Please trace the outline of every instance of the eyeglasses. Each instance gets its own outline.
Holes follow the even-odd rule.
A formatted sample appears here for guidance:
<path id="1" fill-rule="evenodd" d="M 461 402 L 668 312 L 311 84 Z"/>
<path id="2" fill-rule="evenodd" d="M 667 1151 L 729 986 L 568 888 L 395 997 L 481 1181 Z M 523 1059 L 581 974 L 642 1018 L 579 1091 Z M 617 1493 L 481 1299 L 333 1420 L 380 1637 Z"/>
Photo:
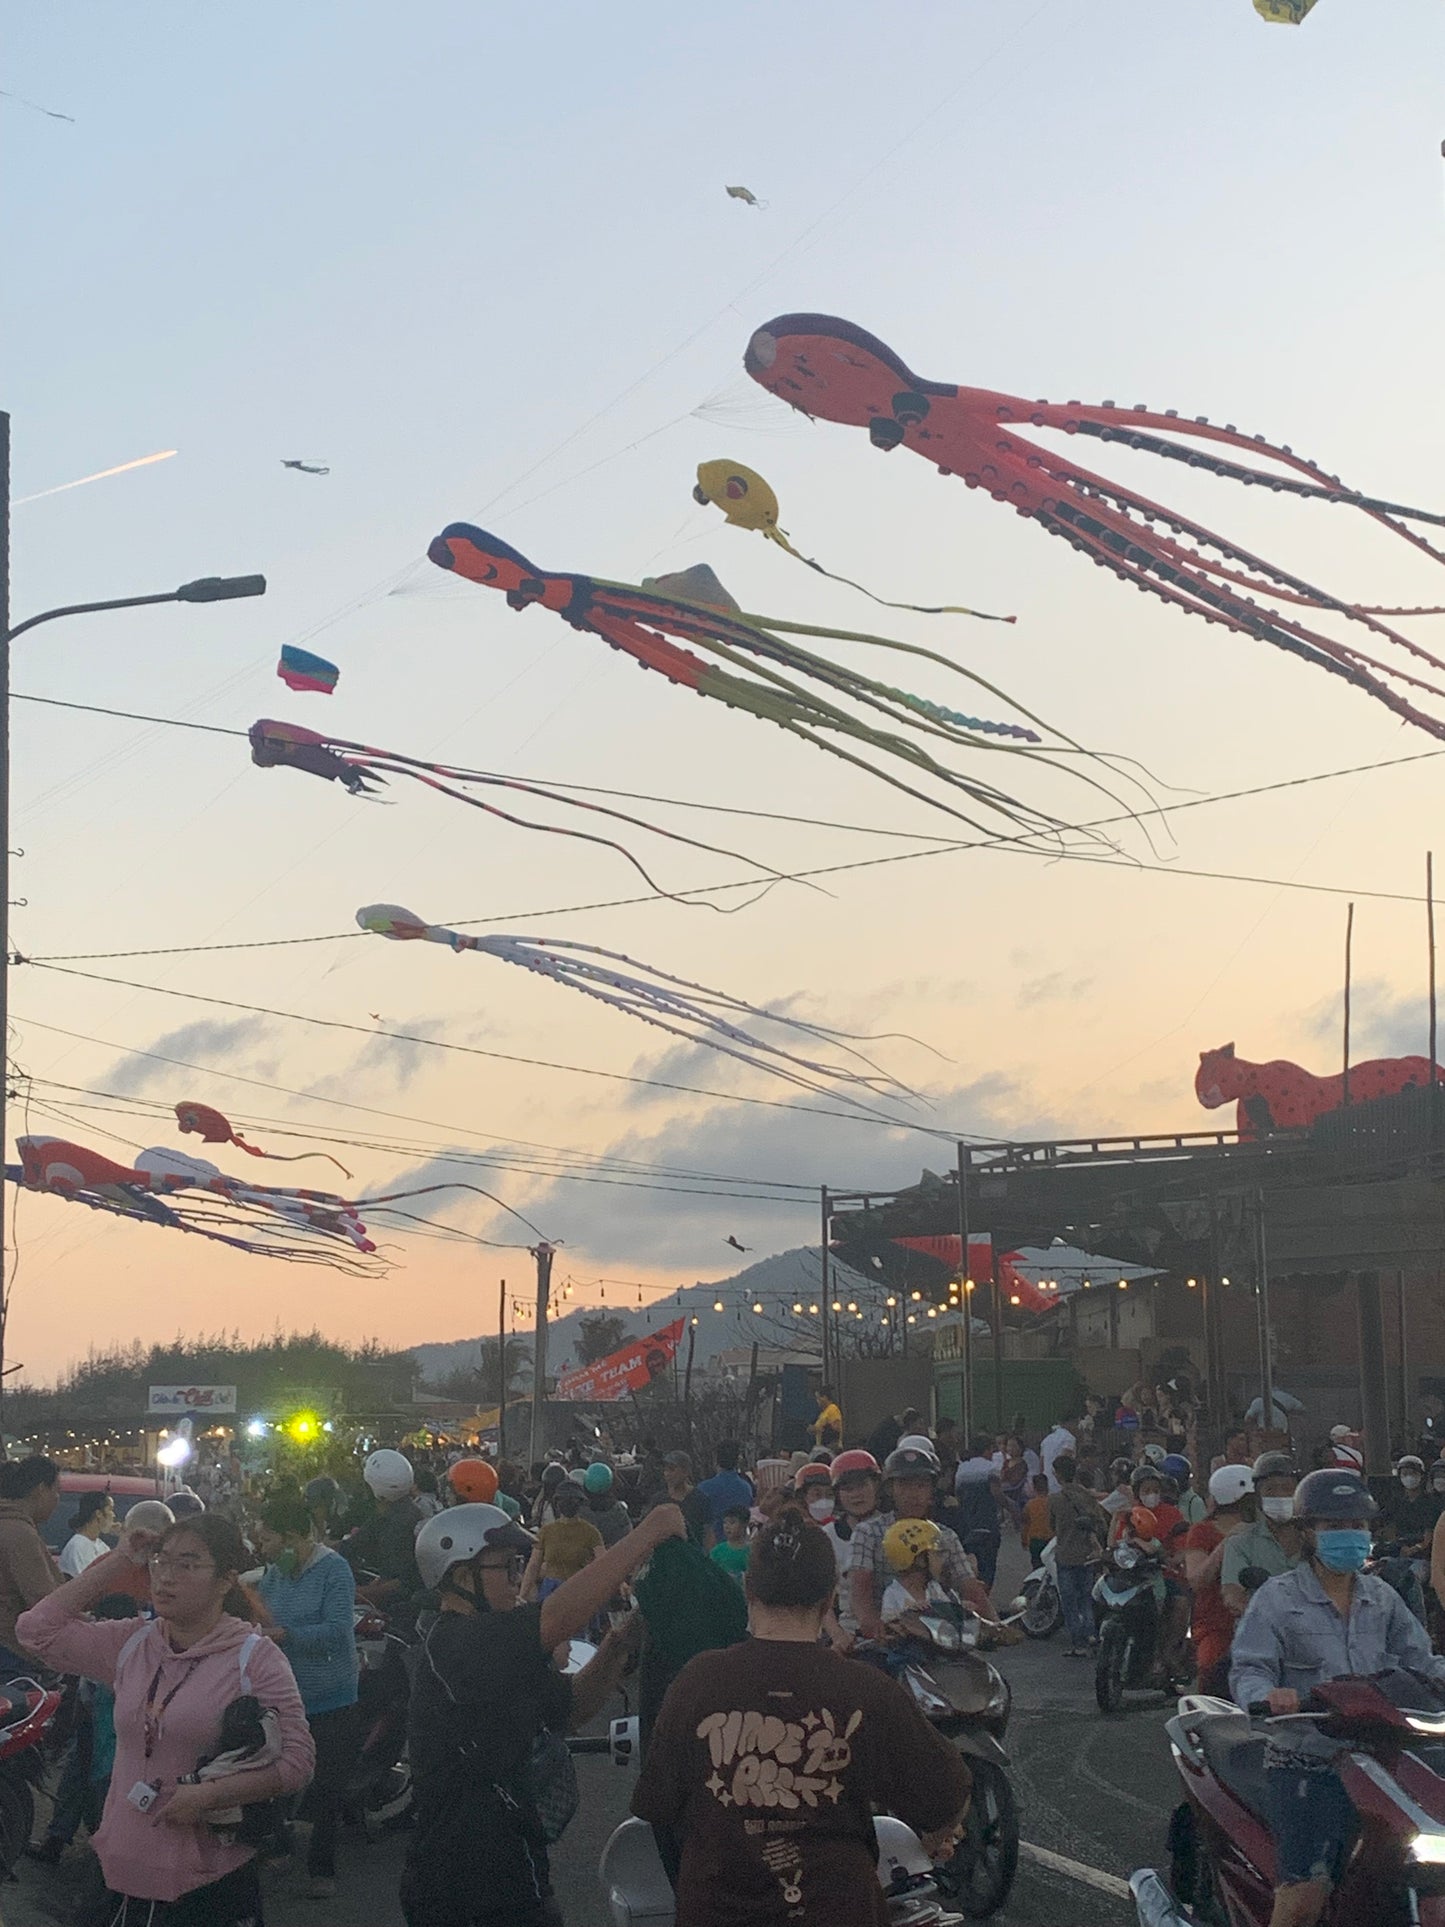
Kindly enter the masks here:
<path id="1" fill-rule="evenodd" d="M 481 1571 L 493 1573 L 503 1573 L 514 1583 L 519 1583 L 526 1569 L 527 1560 L 522 1554 L 513 1554 L 501 1561 L 481 1562 Z"/>
<path id="2" fill-rule="evenodd" d="M 186 1577 L 192 1577 L 217 1570 L 214 1565 L 201 1559 L 186 1557 L 175 1558 L 163 1553 L 152 1553 L 148 1560 L 149 1568 L 153 1573 Z"/>

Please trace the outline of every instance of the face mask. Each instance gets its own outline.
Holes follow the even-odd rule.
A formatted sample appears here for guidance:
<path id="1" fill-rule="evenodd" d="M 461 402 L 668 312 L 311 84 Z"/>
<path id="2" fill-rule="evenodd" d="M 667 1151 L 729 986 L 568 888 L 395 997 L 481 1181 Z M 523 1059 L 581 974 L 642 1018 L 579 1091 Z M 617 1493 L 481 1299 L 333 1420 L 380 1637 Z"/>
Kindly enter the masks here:
<path id="1" fill-rule="evenodd" d="M 1140 1505 L 1152 1510 L 1162 1503 L 1162 1494 L 1156 1491 L 1151 1495 L 1145 1491 L 1141 1491 L 1138 1500 Z"/>
<path id="2" fill-rule="evenodd" d="M 278 1554 L 274 1564 L 277 1571 L 283 1578 L 294 1578 L 298 1570 L 298 1555 L 295 1549 L 287 1547 Z"/>
<path id="3" fill-rule="evenodd" d="M 1401 1475 L 1401 1485 L 1408 1490 L 1415 1490 L 1422 1484 L 1419 1474 L 1408 1473 Z"/>
<path id="4" fill-rule="evenodd" d="M 1294 1503 L 1292 1495 L 1284 1497 L 1263 1497 L 1259 1503 L 1266 1519 L 1278 1522 L 1286 1521 L 1293 1517 Z"/>
<path id="5" fill-rule="evenodd" d="M 1363 1567 L 1371 1550 L 1371 1536 L 1368 1531 L 1356 1528 L 1321 1529 L 1316 1535 L 1315 1552 L 1319 1562 L 1332 1572 L 1341 1573 L 1359 1572 Z"/>
<path id="6" fill-rule="evenodd" d="M 831 1499 L 824 1498 L 810 1501 L 808 1505 L 808 1511 L 814 1519 L 825 1520 L 831 1515 L 833 1508 Z"/>

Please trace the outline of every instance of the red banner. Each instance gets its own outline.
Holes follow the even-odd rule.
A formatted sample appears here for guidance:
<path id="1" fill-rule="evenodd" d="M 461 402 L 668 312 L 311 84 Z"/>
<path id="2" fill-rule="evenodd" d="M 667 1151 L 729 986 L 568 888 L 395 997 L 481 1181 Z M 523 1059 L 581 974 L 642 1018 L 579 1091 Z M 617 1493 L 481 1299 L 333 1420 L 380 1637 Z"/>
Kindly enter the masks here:
<path id="1" fill-rule="evenodd" d="M 897 1238 L 891 1241 L 907 1249 L 918 1251 L 940 1262 L 957 1274 L 960 1267 L 960 1239 L 957 1233 L 938 1236 L 918 1236 Z M 971 1234 L 968 1241 L 968 1277 L 976 1284 L 987 1284 L 992 1280 L 992 1241 L 989 1233 Z"/>
<path id="2" fill-rule="evenodd" d="M 686 1321 L 680 1317 L 658 1331 L 631 1341 L 605 1358 L 561 1374 L 554 1394 L 561 1400 L 580 1402 L 613 1402 L 644 1388 L 670 1364 L 682 1339 Z"/>
<path id="3" fill-rule="evenodd" d="M 1006 1305 L 1012 1305 L 1031 1313 L 1038 1313 L 1052 1309 L 1059 1301 L 1057 1294 L 1047 1292 L 1016 1269 L 1017 1252 L 1010 1252 L 999 1257 L 999 1281 L 1001 1295 Z"/>

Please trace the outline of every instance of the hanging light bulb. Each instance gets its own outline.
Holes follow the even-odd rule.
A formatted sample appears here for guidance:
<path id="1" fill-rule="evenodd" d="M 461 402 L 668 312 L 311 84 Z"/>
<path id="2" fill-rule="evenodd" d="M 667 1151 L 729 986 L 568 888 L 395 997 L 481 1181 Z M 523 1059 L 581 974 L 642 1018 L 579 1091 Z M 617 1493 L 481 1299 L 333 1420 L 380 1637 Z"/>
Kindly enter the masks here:
<path id="1" fill-rule="evenodd" d="M 937 1317 L 937 1312 L 936 1308 L 930 1307 L 927 1312 L 927 1317 L 933 1319 Z"/>
<path id="2" fill-rule="evenodd" d="M 819 1311 L 819 1306 L 815 1303 L 809 1305 L 809 1311 L 811 1315 L 817 1315 Z"/>
<path id="3" fill-rule="evenodd" d="M 920 1302 L 923 1294 L 918 1290 L 914 1290 L 911 1295 L 913 1302 Z"/>
<path id="4" fill-rule="evenodd" d="M 897 1301 L 895 1297 L 891 1295 L 886 1298 L 885 1302 L 886 1306 L 890 1308 L 895 1307 Z"/>
<path id="5" fill-rule="evenodd" d="M 856 1313 L 857 1309 L 857 1304 L 853 1301 L 849 1301 L 847 1305 L 847 1309 L 849 1313 Z"/>
<path id="6" fill-rule="evenodd" d="M 690 1323 L 693 1328 L 697 1327 L 699 1322 L 698 1318 L 695 1314 L 691 1319 Z"/>
<path id="7" fill-rule="evenodd" d="M 841 1301 L 833 1300 L 831 1308 L 834 1313 L 838 1313 L 842 1311 L 843 1307 Z"/>
<path id="8" fill-rule="evenodd" d="M 916 1324 L 917 1320 L 916 1314 L 909 1313 L 907 1319 L 907 1323 L 910 1325 Z"/>
<path id="9" fill-rule="evenodd" d="M 795 1302 L 792 1307 L 794 1314 L 801 1314 L 804 1308 L 801 1302 Z"/>
<path id="10" fill-rule="evenodd" d="M 714 1301 L 713 1308 L 715 1312 L 722 1312 L 724 1309 L 723 1301 L 719 1298 Z"/>
<path id="11" fill-rule="evenodd" d="M 761 1314 L 764 1308 L 761 1301 L 754 1301 L 752 1309 L 755 1314 Z"/>

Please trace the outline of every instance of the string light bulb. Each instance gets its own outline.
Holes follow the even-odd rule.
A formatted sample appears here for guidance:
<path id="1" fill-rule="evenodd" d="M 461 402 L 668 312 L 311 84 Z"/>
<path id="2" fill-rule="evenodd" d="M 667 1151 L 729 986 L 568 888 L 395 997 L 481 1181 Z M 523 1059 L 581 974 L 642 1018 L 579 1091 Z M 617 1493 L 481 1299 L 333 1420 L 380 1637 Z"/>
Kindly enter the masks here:
<path id="1" fill-rule="evenodd" d="M 761 1314 L 764 1308 L 761 1301 L 754 1301 L 752 1309 L 755 1314 Z"/>
<path id="2" fill-rule="evenodd" d="M 886 1298 L 885 1303 L 887 1307 L 892 1308 L 896 1306 L 896 1298 L 891 1295 Z"/>
<path id="3" fill-rule="evenodd" d="M 724 1309 L 723 1301 L 719 1298 L 714 1301 L 713 1308 L 715 1312 L 722 1312 Z"/>

